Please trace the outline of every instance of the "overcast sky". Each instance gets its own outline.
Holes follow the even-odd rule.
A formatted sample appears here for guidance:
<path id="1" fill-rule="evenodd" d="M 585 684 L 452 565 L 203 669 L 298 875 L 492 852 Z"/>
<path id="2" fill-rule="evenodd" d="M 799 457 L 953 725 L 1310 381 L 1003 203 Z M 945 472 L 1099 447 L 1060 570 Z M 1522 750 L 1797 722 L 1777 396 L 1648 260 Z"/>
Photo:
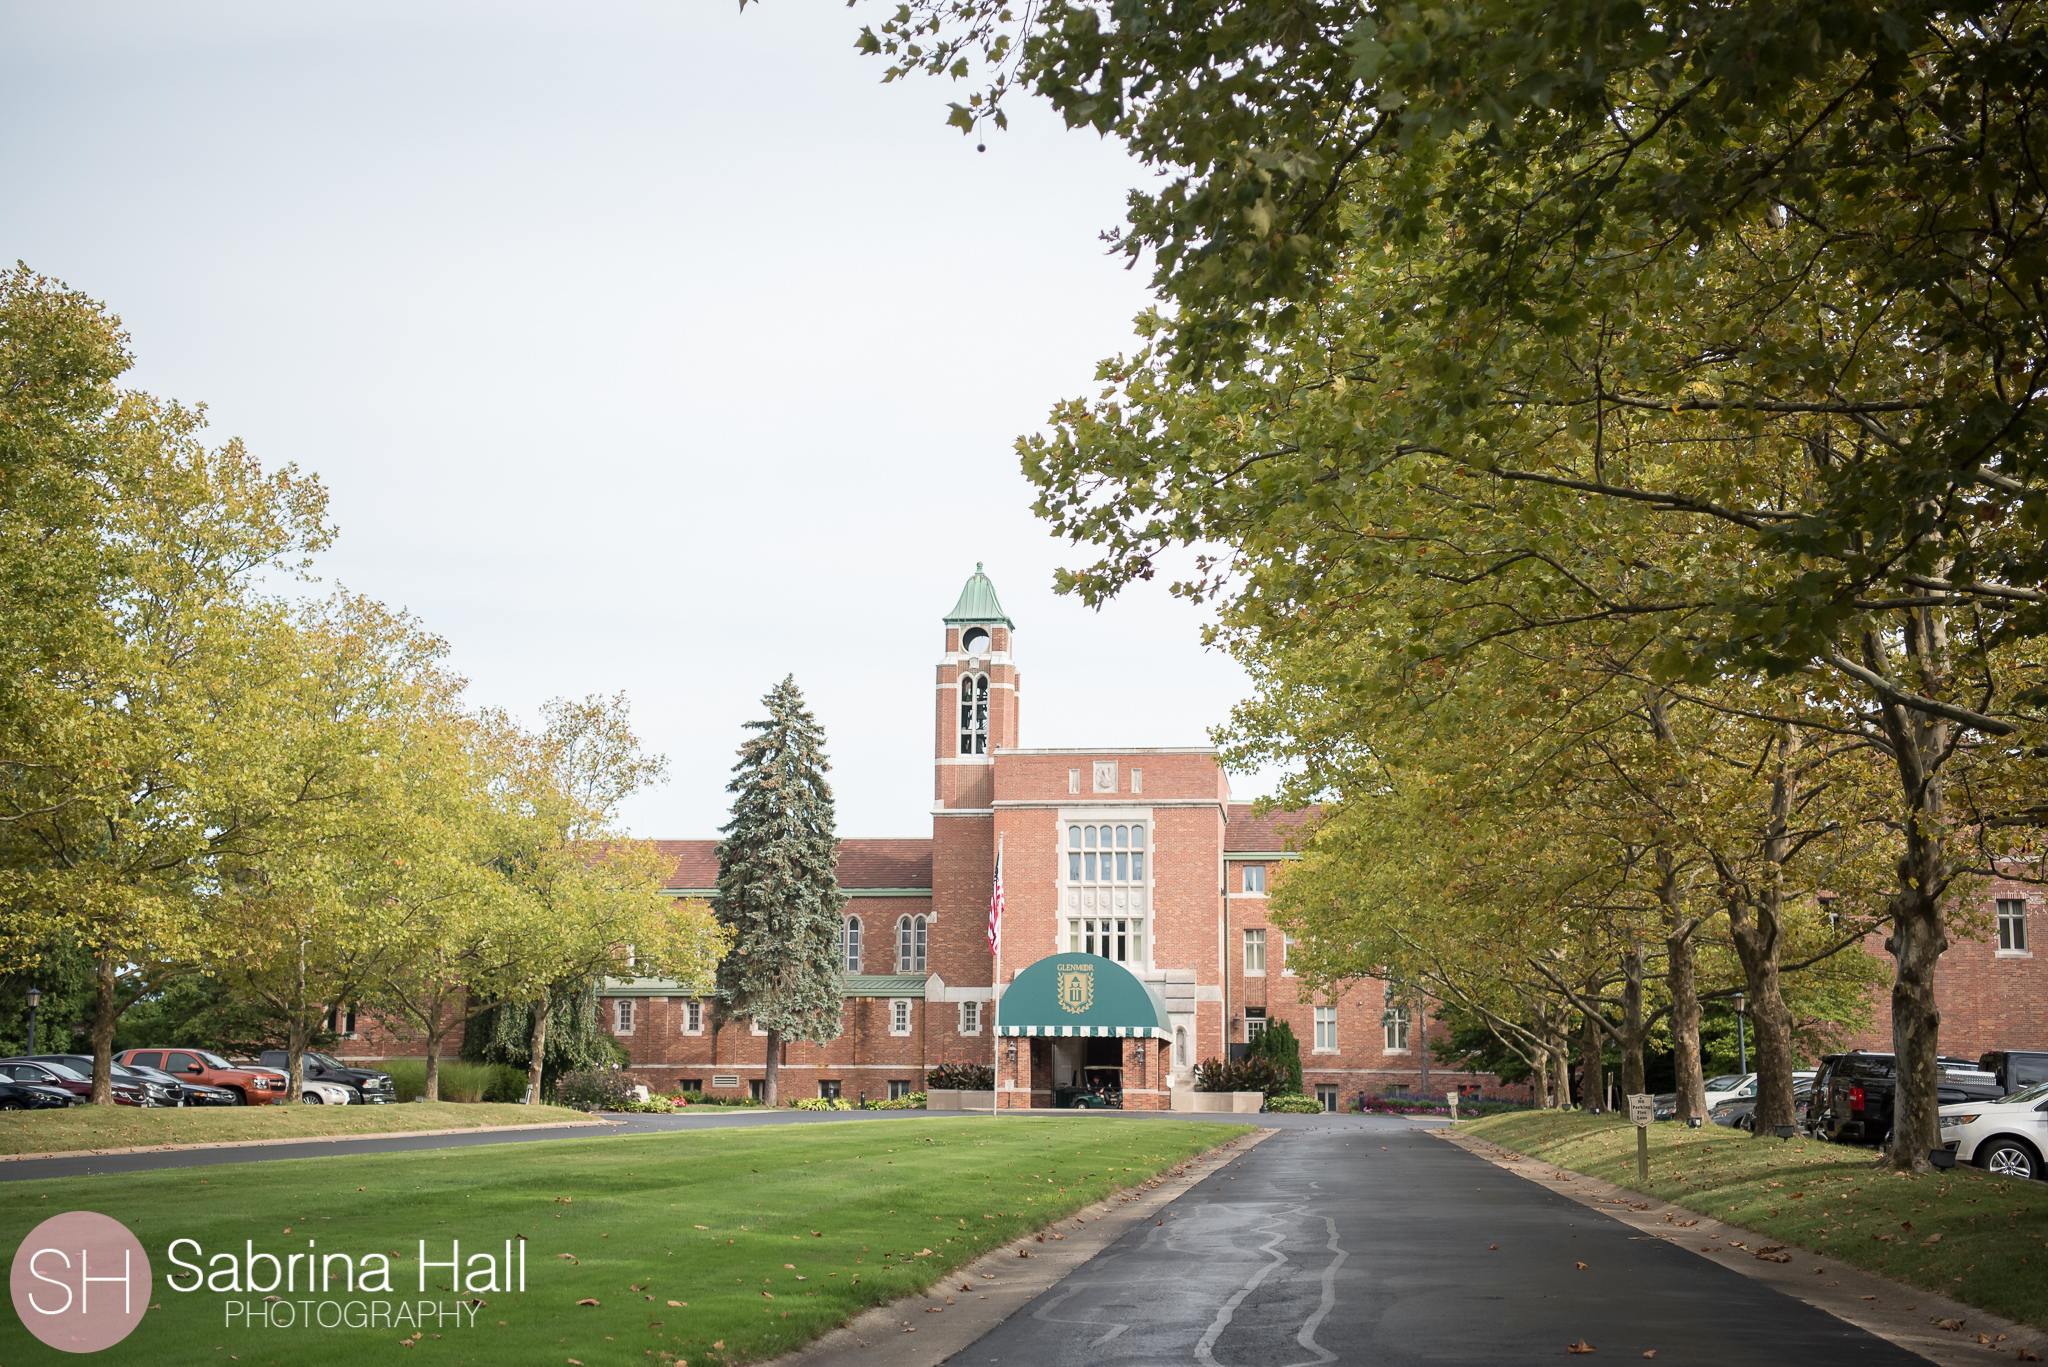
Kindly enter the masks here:
<path id="1" fill-rule="evenodd" d="M 934 672 L 943 614 L 980 560 L 1017 623 L 1026 746 L 1200 744 L 1245 688 L 1240 670 L 1198 643 L 1202 616 L 1151 588 L 1096 614 L 1051 593 L 1053 568 L 1079 559 L 1035 520 L 1011 444 L 1061 398 L 1089 391 L 1095 361 L 1129 347 L 1145 284 L 1099 243 L 1142 173 L 1116 148 L 1024 107 L 982 155 L 944 123 L 945 83 L 880 84 L 882 64 L 852 51 L 854 33 L 881 10 L 818 0 L 561 3 L 0 3 L 0 252 L 109 303 L 133 334 L 136 387 L 209 407 L 215 437 L 241 436 L 264 462 L 318 471 L 342 534 L 321 575 L 414 612 L 446 639 L 475 699 L 532 719 L 547 697 L 625 690 L 649 744 L 671 757 L 672 781 L 631 806 L 635 834 L 708 837 L 723 820 L 732 754 L 767 688 L 793 671 L 828 733 L 843 834 L 928 834 Z"/>

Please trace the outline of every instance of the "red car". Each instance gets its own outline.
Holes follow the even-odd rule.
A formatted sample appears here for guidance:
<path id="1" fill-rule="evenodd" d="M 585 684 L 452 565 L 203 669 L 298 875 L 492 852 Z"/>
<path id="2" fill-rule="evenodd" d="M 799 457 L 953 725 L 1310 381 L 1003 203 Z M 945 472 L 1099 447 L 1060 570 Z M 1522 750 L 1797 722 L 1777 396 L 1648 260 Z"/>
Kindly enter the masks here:
<path id="1" fill-rule="evenodd" d="M 84 1098 L 89 1098 L 92 1090 L 91 1079 L 63 1064 L 15 1058 L 0 1061 L 0 1074 L 14 1081 L 35 1085 L 58 1087 Z M 135 1082 L 115 1077 L 112 1081 L 113 1099 L 116 1104 L 138 1106 L 145 1104 L 142 1088 Z"/>
<path id="2" fill-rule="evenodd" d="M 146 1048 L 125 1050 L 115 1056 L 118 1062 L 159 1069 L 178 1079 L 226 1089 L 235 1093 L 245 1105 L 283 1104 L 287 1099 L 286 1085 L 264 1070 L 238 1067 L 213 1053 L 197 1049 Z"/>

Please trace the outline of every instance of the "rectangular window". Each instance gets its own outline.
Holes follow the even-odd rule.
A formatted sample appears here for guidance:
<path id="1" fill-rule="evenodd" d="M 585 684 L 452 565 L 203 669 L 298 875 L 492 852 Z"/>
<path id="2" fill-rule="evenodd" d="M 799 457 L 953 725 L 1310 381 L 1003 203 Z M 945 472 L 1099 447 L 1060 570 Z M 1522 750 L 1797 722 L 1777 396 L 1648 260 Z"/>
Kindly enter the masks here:
<path id="1" fill-rule="evenodd" d="M 1338 1051 L 1337 1022 L 1337 1009 L 1333 1006 L 1317 1006 L 1314 1015 L 1314 1051 Z"/>
<path id="2" fill-rule="evenodd" d="M 1077 883 L 1081 881 L 1082 857 L 1081 853 L 1068 853 L 1069 881 Z"/>
<path id="3" fill-rule="evenodd" d="M 1263 894 L 1266 889 L 1265 866 L 1249 865 L 1243 868 L 1243 890 L 1249 894 Z"/>
<path id="4" fill-rule="evenodd" d="M 1264 974 L 1266 965 L 1265 929 L 1248 929 L 1243 932 L 1244 938 L 1244 967 L 1246 972 Z"/>
<path id="5" fill-rule="evenodd" d="M 1262 1008 L 1247 1008 L 1244 1022 L 1245 1042 L 1250 1043 L 1258 1038 L 1266 1030 L 1268 1022 Z"/>
<path id="6" fill-rule="evenodd" d="M 685 1003 L 682 1015 L 683 1033 L 693 1035 L 701 1034 L 703 1025 L 703 1001 L 692 998 Z"/>
<path id="7" fill-rule="evenodd" d="M 615 1033 L 628 1034 L 633 1033 L 634 1021 L 634 1000 L 629 998 L 622 998 L 615 1001 Z"/>
<path id="8" fill-rule="evenodd" d="M 981 1002 L 974 1000 L 961 1002 L 960 1031 L 963 1035 L 978 1035 L 981 1029 L 980 1012 Z"/>
<path id="9" fill-rule="evenodd" d="M 1997 921 L 1998 947 L 2000 951 L 2023 952 L 2028 949 L 2024 900 L 2018 899 L 1998 899 L 1997 904 Z"/>
<path id="10" fill-rule="evenodd" d="M 904 1036 L 911 1034 L 911 1001 L 907 999 L 891 999 L 891 1035 Z"/>
<path id="11" fill-rule="evenodd" d="M 1131 856 L 1131 877 L 1134 882 L 1142 883 L 1145 878 L 1144 866 L 1145 862 L 1145 855 L 1141 852 L 1134 852 Z"/>
<path id="12" fill-rule="evenodd" d="M 1336 1112 L 1338 1108 L 1338 1087 L 1333 1084 L 1317 1084 L 1315 1089 L 1318 1102 L 1322 1105 L 1325 1112 Z"/>
<path id="13" fill-rule="evenodd" d="M 753 1079 L 748 1082 L 749 1092 L 751 1099 L 757 1102 L 765 1101 L 765 1079 Z"/>
<path id="14" fill-rule="evenodd" d="M 1409 1047 L 1409 1010 L 1404 1006 L 1391 1006 L 1383 1013 L 1384 1049 L 1388 1052 L 1406 1052 Z"/>
<path id="15" fill-rule="evenodd" d="M 910 1095 L 912 1091 L 912 1083 L 908 1080 L 890 1080 L 888 1084 L 889 1090 L 889 1099 L 897 1100 Z"/>
<path id="16" fill-rule="evenodd" d="M 679 1080 L 676 1085 L 677 1093 L 701 1093 L 703 1089 L 703 1080 L 699 1078 L 685 1078 Z"/>
<path id="17" fill-rule="evenodd" d="M 1295 976 L 1295 969 L 1292 962 L 1292 953 L 1293 939 L 1291 935 L 1283 934 L 1282 940 L 1283 952 L 1283 976 Z"/>
<path id="18" fill-rule="evenodd" d="M 755 1037 L 765 1037 L 768 1033 L 766 1029 L 755 1022 L 750 1021 L 751 1034 Z"/>
<path id="19" fill-rule="evenodd" d="M 841 1096 L 841 1084 L 840 1080 L 822 1079 L 818 1082 L 819 1092 L 819 1098 L 827 1100 L 838 1100 Z"/>
<path id="20" fill-rule="evenodd" d="M 1130 881 L 1129 854 L 1119 851 L 1116 856 L 1117 868 L 1117 880 L 1122 881 Z"/>
<path id="21" fill-rule="evenodd" d="M 1404 1083 L 1388 1085 L 1384 1094 L 1391 1097 L 1408 1097 L 1410 1090 L 1409 1085 Z"/>

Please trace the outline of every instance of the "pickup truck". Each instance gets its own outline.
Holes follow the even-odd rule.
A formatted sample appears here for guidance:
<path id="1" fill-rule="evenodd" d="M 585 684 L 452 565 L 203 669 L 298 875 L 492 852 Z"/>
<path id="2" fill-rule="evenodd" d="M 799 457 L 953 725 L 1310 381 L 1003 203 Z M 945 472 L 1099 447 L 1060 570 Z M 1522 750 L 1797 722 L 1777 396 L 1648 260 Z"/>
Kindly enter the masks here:
<path id="1" fill-rule="evenodd" d="M 286 1088 L 275 1085 L 271 1075 L 236 1066 L 214 1053 L 198 1049 L 143 1048 L 124 1050 L 114 1057 L 123 1064 L 159 1069 L 181 1080 L 229 1090 L 245 1105 L 281 1104 L 287 1100 Z"/>
<path id="2" fill-rule="evenodd" d="M 1996 1076 L 2001 1087 L 2009 1094 L 2020 1091 L 2039 1082 L 2048 1081 L 2048 1052 L 2034 1051 L 1993 1051 L 1983 1054 L 1978 1063 L 1979 1068 Z"/>
<path id="3" fill-rule="evenodd" d="M 1896 1087 L 1896 1060 L 1893 1054 L 1856 1051 L 1822 1058 L 1808 1113 L 1807 1132 L 1825 1141 L 1883 1145 L 1891 1135 Z M 1938 1056 L 1936 1061 L 1938 1105 L 1996 1099 L 2005 1093 L 1995 1076 L 1978 1068 L 1977 1060 Z"/>
<path id="4" fill-rule="evenodd" d="M 396 1103 L 396 1083 L 390 1074 L 375 1070 L 350 1067 L 320 1052 L 308 1050 L 303 1054 L 303 1076 L 308 1079 L 347 1086 L 356 1094 L 360 1104 L 372 1105 Z M 288 1052 L 283 1050 L 265 1050 L 258 1061 L 262 1066 L 288 1073 Z"/>

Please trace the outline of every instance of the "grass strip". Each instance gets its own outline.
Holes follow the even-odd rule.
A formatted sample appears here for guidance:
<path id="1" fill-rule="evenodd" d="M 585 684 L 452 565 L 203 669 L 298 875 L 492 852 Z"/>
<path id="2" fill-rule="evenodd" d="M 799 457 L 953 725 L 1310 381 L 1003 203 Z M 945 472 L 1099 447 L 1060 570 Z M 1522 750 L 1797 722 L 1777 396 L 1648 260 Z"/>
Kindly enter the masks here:
<path id="1" fill-rule="evenodd" d="M 0 1112 L 0 1154 L 71 1152 L 162 1145 L 356 1135 L 542 1123 L 589 1118 L 566 1108 L 500 1104 L 442 1103 L 339 1107 L 280 1104 L 271 1106 L 148 1108 L 120 1106 L 76 1106 L 57 1111 Z"/>
<path id="2" fill-rule="evenodd" d="M 1797 1139 L 1753 1138 L 1733 1129 L 1709 1125 L 1697 1130 L 1669 1123 L 1649 1127 L 1650 1194 L 1666 1202 L 1758 1231 L 1776 1242 L 1803 1248 L 2037 1327 L 2048 1328 L 2048 1183 L 2003 1181 L 1970 1166 L 1927 1174 L 1903 1174 L 1874 1168 L 1875 1150 Z M 1635 1128 L 1619 1117 L 1536 1111 L 1461 1123 L 1456 1129 L 1528 1157 L 1638 1190 Z"/>
<path id="3" fill-rule="evenodd" d="M 0 1185 L 0 1248 L 13 1249 L 39 1221 L 65 1209 L 93 1209 L 127 1223 L 149 1254 L 157 1282 L 152 1308 L 134 1335 L 104 1355 L 111 1364 L 274 1363 L 289 1367 L 387 1360 L 403 1338 L 408 1360 L 500 1364 L 730 1364 L 777 1357 L 873 1307 L 926 1290 L 967 1263 L 1250 1130 L 1250 1126 L 1134 1119 L 923 1118 L 552 1141 L 426 1153 L 351 1155 Z M 288 1298 L 317 1303 L 286 1328 L 226 1324 L 226 1301 L 262 1298 L 217 1287 L 179 1294 L 166 1280 L 190 1281 L 166 1256 L 174 1239 L 199 1241 L 179 1256 L 207 1267 L 217 1255 L 308 1253 L 389 1256 L 394 1301 L 479 1299 L 473 1326 L 440 1321 L 358 1329 L 304 1327 L 319 1301 L 371 1300 L 340 1288 Z M 464 1261 L 525 1243 L 526 1292 L 457 1288 L 446 1269 L 432 1269 L 421 1293 L 420 1239 L 432 1260 L 445 1260 L 459 1238 Z M 72 1360 L 14 1330 L 6 1366 Z"/>

